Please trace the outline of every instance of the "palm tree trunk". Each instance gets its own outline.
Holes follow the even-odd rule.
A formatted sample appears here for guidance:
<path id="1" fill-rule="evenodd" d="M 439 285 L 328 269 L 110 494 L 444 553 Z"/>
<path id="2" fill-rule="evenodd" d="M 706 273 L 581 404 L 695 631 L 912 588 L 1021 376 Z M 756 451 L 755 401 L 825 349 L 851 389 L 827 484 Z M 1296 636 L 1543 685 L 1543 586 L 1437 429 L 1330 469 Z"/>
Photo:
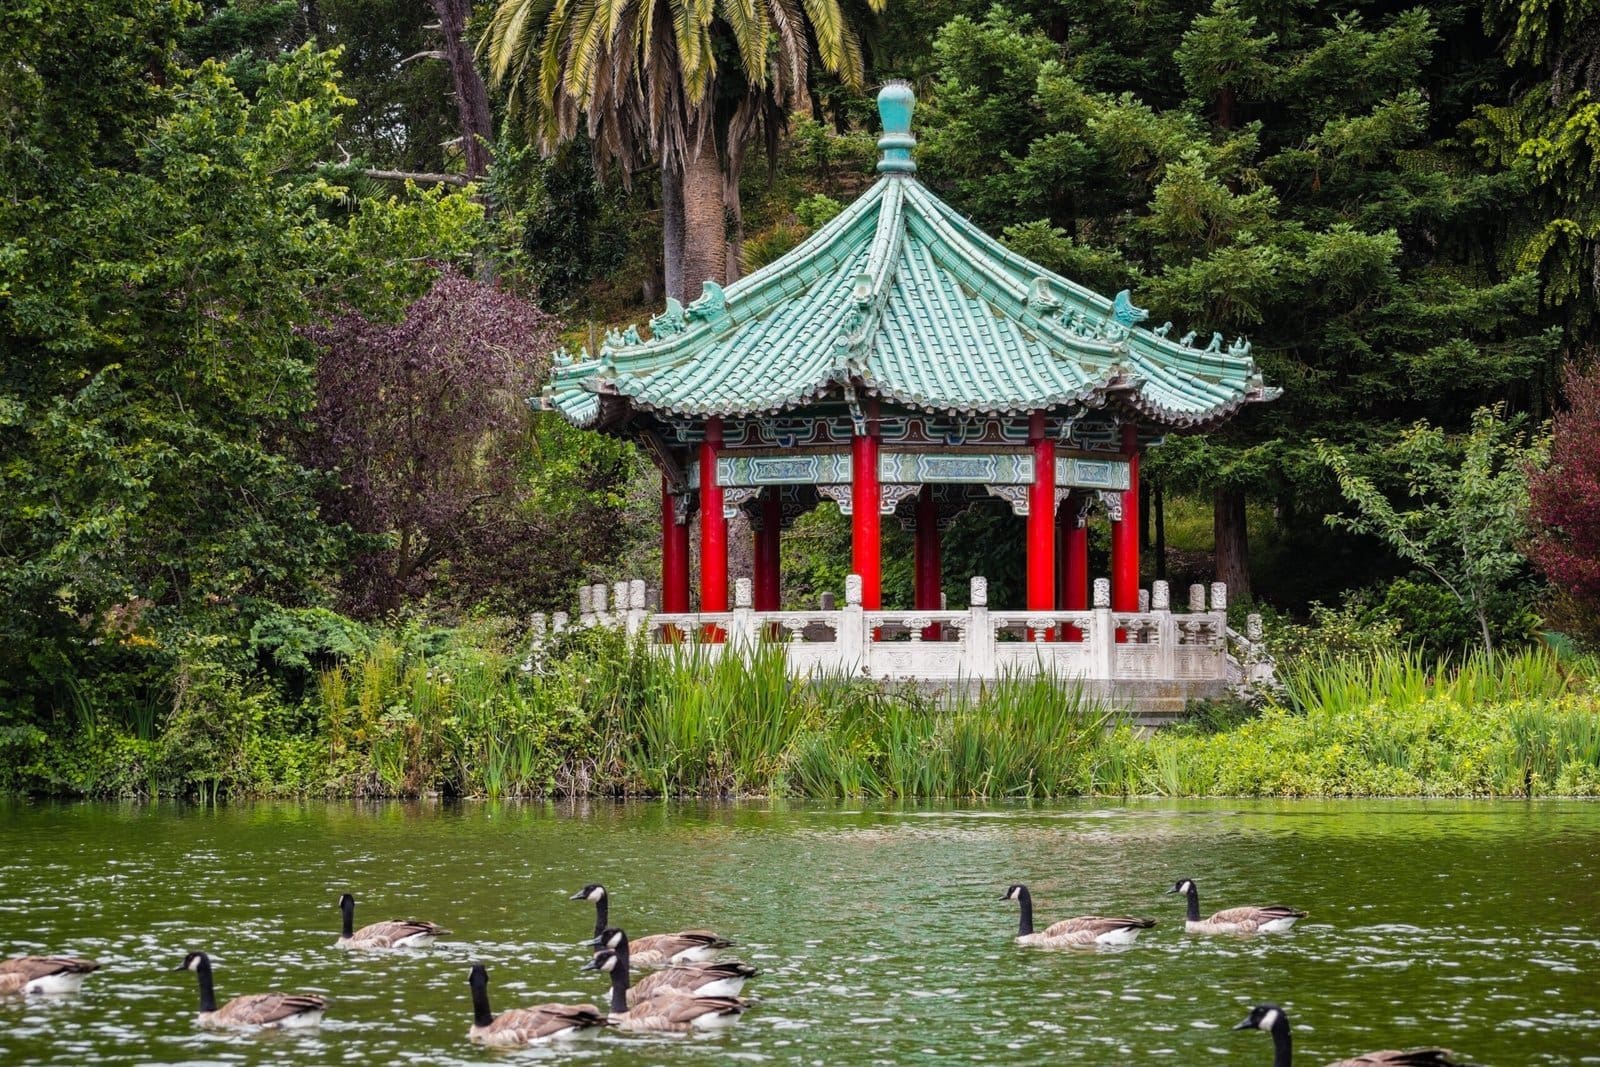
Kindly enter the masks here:
<path id="1" fill-rule="evenodd" d="M 686 299 L 692 301 L 700 296 L 704 282 L 709 280 L 722 283 L 726 276 L 726 237 L 723 177 L 717 153 L 708 124 L 696 148 L 691 148 L 683 162 L 683 193 L 684 233 L 682 263 Z"/>
<path id="2" fill-rule="evenodd" d="M 682 302 L 686 301 L 684 273 L 684 250 L 685 228 L 683 185 L 684 179 L 682 167 L 675 162 L 667 162 L 662 165 L 661 192 L 663 219 L 663 279 L 666 295 Z"/>
<path id="3" fill-rule="evenodd" d="M 466 37 L 466 26 L 471 10 L 470 0 L 432 0 L 432 7 L 438 19 L 445 46 L 444 52 L 451 69 L 467 179 L 475 180 L 483 176 L 490 164 L 490 144 L 493 139 L 493 127 L 485 85 L 475 63 L 471 46 Z"/>

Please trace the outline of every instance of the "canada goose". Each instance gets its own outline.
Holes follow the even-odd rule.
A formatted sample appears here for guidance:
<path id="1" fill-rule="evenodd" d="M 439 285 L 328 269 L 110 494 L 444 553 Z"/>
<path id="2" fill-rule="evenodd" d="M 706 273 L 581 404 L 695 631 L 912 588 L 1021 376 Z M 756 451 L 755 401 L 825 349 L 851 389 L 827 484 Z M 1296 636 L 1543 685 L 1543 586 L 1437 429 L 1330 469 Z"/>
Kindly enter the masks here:
<path id="1" fill-rule="evenodd" d="M 335 943 L 335 947 L 366 950 L 380 950 L 404 948 L 419 948 L 429 946 L 440 936 L 447 935 L 450 931 L 431 922 L 419 920 L 388 920 L 370 924 L 352 932 L 355 903 L 352 894 L 343 893 L 338 903 L 342 913 L 342 934 Z"/>
<path id="2" fill-rule="evenodd" d="M 664 1032 L 685 1033 L 695 1030 L 719 1029 L 732 1026 L 749 1004 L 737 997 L 710 997 L 669 991 L 629 1004 L 627 996 L 627 973 L 615 951 L 603 948 L 581 969 L 605 972 L 611 975 L 610 1022 L 621 1030 L 632 1032 Z"/>
<path id="3" fill-rule="evenodd" d="M 708 930 L 683 930 L 675 933 L 643 936 L 633 939 L 630 948 L 631 964 L 642 967 L 655 967 L 670 964 L 705 961 L 714 958 L 721 949 L 731 946 L 732 942 Z M 608 893 L 602 884 L 588 884 L 569 899 L 594 902 L 596 910 L 594 942 L 597 946 L 607 925 L 608 907 Z"/>
<path id="4" fill-rule="evenodd" d="M 1033 906 L 1030 891 L 1026 885 L 1012 884 L 1001 899 L 1018 901 L 1020 906 L 1020 921 L 1016 943 L 1023 945 L 1058 947 L 1131 944 L 1136 940 L 1142 930 L 1152 928 L 1157 921 L 1145 918 L 1084 916 L 1061 920 L 1036 933 L 1033 926 Z"/>
<path id="5" fill-rule="evenodd" d="M 1168 894 L 1183 893 L 1187 896 L 1186 932 L 1196 934 L 1236 934 L 1273 933 L 1289 930 L 1297 920 L 1306 916 L 1308 912 L 1281 905 L 1245 906 L 1218 911 L 1203 921 L 1200 916 L 1197 885 L 1191 879 L 1181 879 L 1169 890 Z"/>
<path id="6" fill-rule="evenodd" d="M 20 994 L 57 994 L 75 992 L 80 989 L 86 976 L 100 967 L 97 962 L 71 957 L 46 957 L 24 956 L 0 961 L 0 995 Z"/>
<path id="7" fill-rule="evenodd" d="M 218 1007 L 215 998 L 211 963 L 205 952 L 190 952 L 175 970 L 189 970 L 197 973 L 200 991 L 200 1010 L 198 1021 L 202 1026 L 224 1028 L 301 1028 L 315 1026 L 321 1022 L 326 1006 L 325 997 L 309 994 L 287 994 L 274 992 L 239 996 Z"/>
<path id="8" fill-rule="evenodd" d="M 1393 1050 L 1376 1051 L 1337 1061 L 1327 1067 L 1460 1067 L 1462 1061 L 1457 1060 L 1454 1053 L 1443 1048 L 1432 1047 L 1401 1051 Z M 1289 1020 L 1283 1009 L 1274 1004 L 1263 1004 L 1255 1007 L 1246 1019 L 1235 1026 L 1233 1030 L 1258 1029 L 1271 1033 L 1274 1044 L 1274 1067 L 1291 1067 L 1291 1041 Z"/>
<path id="9" fill-rule="evenodd" d="M 470 1040 L 487 1046 L 510 1047 L 571 1039 L 589 1034 L 610 1024 L 605 1015 L 593 1004 L 546 1004 L 508 1011 L 496 1016 L 491 1011 L 488 995 L 488 975 L 485 967 L 479 962 L 471 967 L 469 982 L 472 996 L 474 1021 L 468 1035 Z"/>
<path id="10" fill-rule="evenodd" d="M 757 969 L 739 961 L 720 961 L 672 965 L 645 976 L 636 983 L 631 983 L 630 968 L 630 943 L 624 930 L 608 927 L 600 936 L 600 947 L 612 950 L 617 957 L 616 972 L 621 974 L 629 1005 L 669 992 L 706 997 L 736 997 L 747 980 L 760 974 Z"/>

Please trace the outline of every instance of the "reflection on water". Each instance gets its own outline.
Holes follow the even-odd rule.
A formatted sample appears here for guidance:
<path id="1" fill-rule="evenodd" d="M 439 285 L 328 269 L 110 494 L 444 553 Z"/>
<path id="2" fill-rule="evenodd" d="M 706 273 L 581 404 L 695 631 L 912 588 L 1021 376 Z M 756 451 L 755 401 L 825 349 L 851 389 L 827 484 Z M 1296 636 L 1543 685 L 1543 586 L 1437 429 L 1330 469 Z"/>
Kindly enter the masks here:
<path id="1" fill-rule="evenodd" d="M 0 1001 L 0 1062 L 142 1064 L 597 1062 L 622 1065 L 741 1060 L 812 1063 L 1270 1063 L 1266 1036 L 1228 1031 L 1257 1000 L 1281 1000 L 1296 1018 L 1296 1049 L 1308 1064 L 1371 1048 L 1440 1041 L 1490 1064 L 1600 1063 L 1596 855 L 1600 850 L 1600 806 L 1583 804 L 1220 802 L 953 807 L 832 806 L 263 804 L 207 810 L 166 805 L 0 805 L 0 954 L 71 952 L 106 964 L 75 998 Z M 732 937 L 764 974 L 746 989 L 761 999 L 733 1032 L 688 1038 L 607 1036 L 574 1046 L 509 1055 L 467 1046 L 469 962 L 487 963 L 497 1008 L 549 1000 L 604 1001 L 604 980 L 579 972 L 594 912 L 566 896 L 590 880 L 612 888 L 613 919 L 637 935 L 702 924 Z M 198 1031 L 194 976 L 166 970 L 198 947 L 213 953 L 220 996 L 277 988 L 329 994 L 329 1017 L 319 1032 L 246 1036 Z M 1152 915 L 1163 922 L 1127 950 L 1055 953 L 1014 948 L 1016 906 L 997 899 L 1009 881 L 1031 884 L 1041 921 L 1092 911 Z M 1200 884 L 1203 911 L 1247 903 L 1291 903 L 1312 912 L 1289 934 L 1248 940 L 1183 936 L 1181 899 L 1162 892 L 1185 875 Z M 341 891 L 358 896 L 357 923 L 413 913 L 453 928 L 454 939 L 430 951 L 374 956 L 333 950 Z"/>

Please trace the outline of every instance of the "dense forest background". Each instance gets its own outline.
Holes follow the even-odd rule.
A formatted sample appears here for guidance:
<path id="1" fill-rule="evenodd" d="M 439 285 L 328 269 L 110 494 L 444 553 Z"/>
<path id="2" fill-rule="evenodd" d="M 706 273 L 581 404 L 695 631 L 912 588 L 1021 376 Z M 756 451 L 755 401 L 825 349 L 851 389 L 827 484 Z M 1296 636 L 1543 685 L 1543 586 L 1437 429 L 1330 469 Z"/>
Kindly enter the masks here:
<path id="1" fill-rule="evenodd" d="M 557 346 L 588 343 L 716 277 L 727 282 L 785 253 L 872 180 L 876 86 L 903 77 L 916 86 L 919 178 L 1013 248 L 1104 293 L 1130 287 L 1154 317 L 1245 336 L 1281 399 L 1208 436 L 1171 439 L 1147 464 L 1158 514 L 1146 576 L 1228 580 L 1238 602 L 1445 651 L 1559 630 L 1586 640 L 1600 588 L 1594 425 L 1578 407 L 1549 427 L 1571 393 L 1600 408 L 1589 378 L 1598 281 L 1600 5 L 1584 0 L 1484 4 L 1219 0 L 769 0 L 765 2 L 442 0 L 21 0 L 0 47 L 0 680 L 0 754 L 48 785 L 48 746 L 106 723 L 150 744 L 242 701 L 292 727 L 320 673 L 382 630 L 478 625 L 512 642 L 528 612 L 568 607 L 576 583 L 653 574 L 653 475 L 630 447 L 570 429 L 528 408 Z M 804 602 L 843 584 L 849 529 L 825 508 L 785 538 L 785 598 Z M 984 572 L 1003 599 L 1020 574 L 1021 535 L 1006 516 L 972 515 L 952 530 L 945 554 L 951 583 Z M 909 553 L 886 552 L 887 599 L 909 599 Z"/>

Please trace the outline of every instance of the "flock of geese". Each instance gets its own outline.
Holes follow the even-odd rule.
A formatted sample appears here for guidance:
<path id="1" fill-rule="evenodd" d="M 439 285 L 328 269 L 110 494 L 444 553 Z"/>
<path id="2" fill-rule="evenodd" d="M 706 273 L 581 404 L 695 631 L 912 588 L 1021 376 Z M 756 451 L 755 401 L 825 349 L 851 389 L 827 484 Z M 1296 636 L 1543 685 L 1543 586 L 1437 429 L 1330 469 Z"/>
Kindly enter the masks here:
<path id="1" fill-rule="evenodd" d="M 586 885 L 569 899 L 595 905 L 594 956 L 581 969 L 606 974 L 611 985 L 608 1010 L 589 1004 L 543 1004 L 495 1013 L 490 1006 L 488 970 L 479 962 L 468 973 L 473 1019 L 468 1038 L 485 1046 L 509 1048 L 566 1040 L 608 1028 L 637 1033 L 684 1033 L 730 1027 L 751 1004 L 740 993 L 759 972 L 745 963 L 715 958 L 733 942 L 709 930 L 696 929 L 632 938 L 609 922 L 609 896 L 603 884 Z M 247 1029 L 311 1027 L 321 1022 L 328 1003 L 321 995 L 271 992 L 238 996 L 218 1005 L 209 956 L 196 950 L 174 969 L 195 972 L 199 988 L 199 1024 L 205 1027 Z M 1010 885 L 1001 898 L 1020 905 L 1017 945 L 1046 948 L 1085 948 L 1131 944 L 1157 921 L 1132 917 L 1076 916 L 1035 929 L 1032 896 L 1026 884 Z M 1308 912 L 1281 905 L 1233 907 L 1201 918 L 1198 888 L 1192 879 L 1181 879 L 1167 893 L 1186 896 L 1185 932 L 1197 935 L 1266 935 L 1288 930 Z M 101 965 L 94 961 L 64 956 L 26 956 L 0 961 L 0 995 L 71 994 Z M 341 895 L 342 930 L 335 947 L 376 952 L 425 948 L 451 932 L 432 922 L 400 918 L 354 927 L 355 900 L 349 893 Z M 1338 1061 L 1328 1067 L 1449 1067 L 1462 1063 L 1446 1048 L 1374 1051 Z M 1272 1035 L 1275 1067 L 1291 1067 L 1292 1043 L 1288 1014 L 1276 1004 L 1260 1004 L 1233 1030 L 1257 1029 Z M 633 968 L 652 971 L 634 983 Z"/>

